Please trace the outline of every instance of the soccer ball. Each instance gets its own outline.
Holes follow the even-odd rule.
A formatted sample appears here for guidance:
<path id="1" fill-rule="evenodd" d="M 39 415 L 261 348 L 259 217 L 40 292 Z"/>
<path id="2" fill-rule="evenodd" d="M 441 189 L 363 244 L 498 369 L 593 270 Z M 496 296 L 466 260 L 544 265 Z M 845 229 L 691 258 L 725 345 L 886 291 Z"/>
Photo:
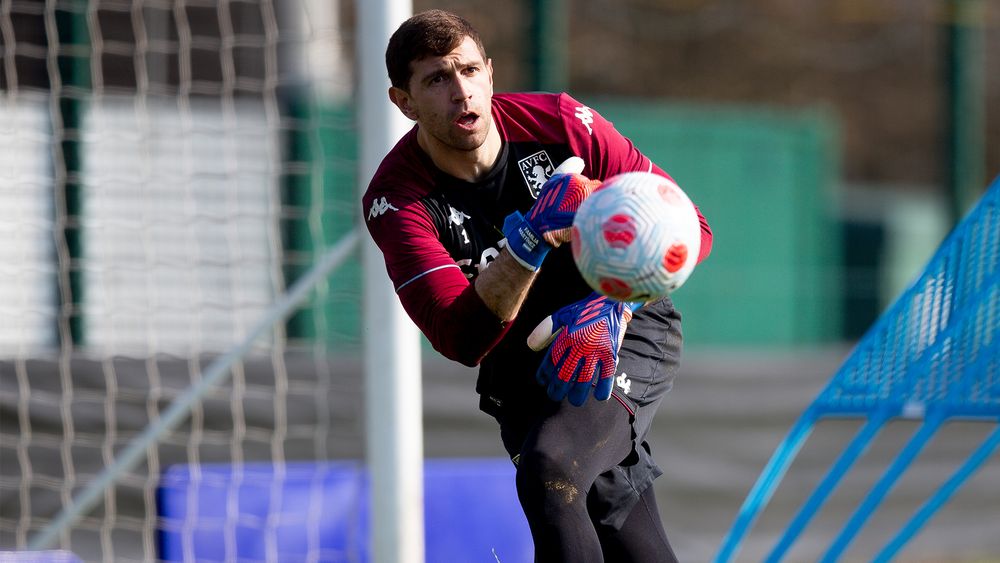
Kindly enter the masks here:
<path id="1" fill-rule="evenodd" d="M 595 291 L 621 301 L 646 301 L 668 295 L 681 286 L 694 269 L 700 249 L 700 225 L 695 207 L 686 194 L 671 180 L 653 173 L 630 172 L 617 175 L 605 181 L 580 205 L 573 222 L 571 243 L 574 260 L 581 275 Z"/>

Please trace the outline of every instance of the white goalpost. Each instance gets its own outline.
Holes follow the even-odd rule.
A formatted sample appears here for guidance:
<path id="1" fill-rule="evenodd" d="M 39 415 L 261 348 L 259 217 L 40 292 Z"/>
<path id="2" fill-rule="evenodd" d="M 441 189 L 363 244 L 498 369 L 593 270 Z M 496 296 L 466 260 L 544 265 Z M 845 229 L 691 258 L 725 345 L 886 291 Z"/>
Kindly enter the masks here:
<path id="1" fill-rule="evenodd" d="M 402 309 L 385 274 L 381 253 L 369 238 L 362 246 L 362 261 L 367 282 L 364 300 L 367 451 L 371 481 L 373 560 L 378 563 L 405 561 L 420 562 L 424 559 L 422 406 L 419 339 L 415 328 Z M 385 71 L 384 54 L 389 37 L 398 25 L 412 14 L 411 0 L 383 0 L 383 2 L 359 2 L 359 31 L 360 37 L 358 66 L 360 73 L 359 105 L 362 128 L 360 151 L 362 186 L 372 177 L 382 158 L 410 126 L 406 119 L 387 99 L 388 82 Z"/>

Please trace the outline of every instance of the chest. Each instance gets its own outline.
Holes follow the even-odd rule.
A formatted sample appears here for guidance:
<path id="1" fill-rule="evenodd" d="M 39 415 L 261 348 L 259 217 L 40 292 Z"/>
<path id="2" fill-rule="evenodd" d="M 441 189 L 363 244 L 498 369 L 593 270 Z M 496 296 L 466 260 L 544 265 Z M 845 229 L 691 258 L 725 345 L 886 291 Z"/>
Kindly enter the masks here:
<path id="1" fill-rule="evenodd" d="M 515 211 L 526 212 L 537 198 L 542 185 L 552 174 L 556 166 L 570 155 L 566 145 L 543 145 L 539 143 L 509 143 L 505 148 L 497 165 L 482 182 L 469 183 L 446 179 L 442 180 L 440 188 L 426 197 L 423 202 L 437 229 L 439 240 L 467 277 L 472 279 L 498 255 L 503 237 L 502 226 L 505 217 Z"/>

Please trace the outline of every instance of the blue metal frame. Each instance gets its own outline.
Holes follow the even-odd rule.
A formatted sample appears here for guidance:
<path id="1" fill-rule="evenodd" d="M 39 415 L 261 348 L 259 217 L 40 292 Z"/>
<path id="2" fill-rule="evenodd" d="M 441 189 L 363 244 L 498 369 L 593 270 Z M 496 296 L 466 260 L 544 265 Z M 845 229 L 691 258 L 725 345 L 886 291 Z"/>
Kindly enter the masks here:
<path id="1" fill-rule="evenodd" d="M 887 563 L 913 537 L 939 508 L 945 504 L 958 489 L 990 456 L 1000 443 L 1000 419 L 997 419 L 998 427 L 966 461 L 925 503 L 900 531 L 883 549 L 872 561 L 876 563 Z"/>
<path id="2" fill-rule="evenodd" d="M 918 278 L 872 326 L 822 392 L 805 411 L 776 450 L 744 502 L 714 561 L 721 563 L 731 561 L 816 424 L 825 417 L 861 417 L 867 420 L 796 514 L 765 561 L 780 561 L 856 460 L 865 452 L 884 425 L 894 418 L 923 419 L 922 424 L 866 496 L 822 557 L 823 562 L 837 561 L 898 480 L 944 423 L 955 418 L 981 420 L 1000 424 L 1000 180 L 999 176 L 974 208 L 941 245 Z M 929 519 L 988 458 L 1000 444 L 1000 426 L 928 500 L 876 557 L 876 561 L 888 561 L 912 538 Z"/>

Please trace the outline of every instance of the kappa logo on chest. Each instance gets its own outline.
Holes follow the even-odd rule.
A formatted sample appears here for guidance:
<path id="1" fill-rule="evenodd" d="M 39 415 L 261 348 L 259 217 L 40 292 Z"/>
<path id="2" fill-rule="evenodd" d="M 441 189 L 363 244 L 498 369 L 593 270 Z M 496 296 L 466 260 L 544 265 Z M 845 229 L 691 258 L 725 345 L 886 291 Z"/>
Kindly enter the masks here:
<path id="1" fill-rule="evenodd" d="M 542 150 L 533 154 L 518 161 L 518 167 L 533 199 L 537 199 L 542 186 L 552 174 L 554 169 L 551 159 L 546 151 Z"/>

